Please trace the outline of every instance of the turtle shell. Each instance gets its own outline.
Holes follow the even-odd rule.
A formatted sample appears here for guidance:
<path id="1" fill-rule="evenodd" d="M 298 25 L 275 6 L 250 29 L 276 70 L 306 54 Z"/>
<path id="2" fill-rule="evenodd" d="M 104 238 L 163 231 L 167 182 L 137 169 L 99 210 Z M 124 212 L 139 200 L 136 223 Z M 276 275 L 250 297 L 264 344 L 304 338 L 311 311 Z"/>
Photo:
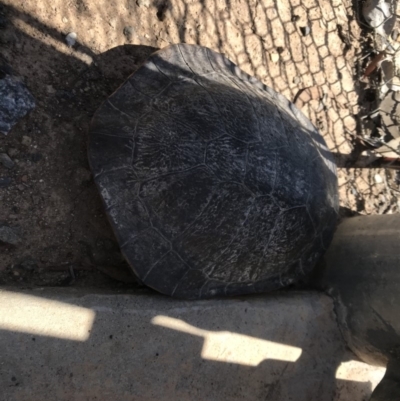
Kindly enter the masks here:
<path id="1" fill-rule="evenodd" d="M 89 158 L 94 177 L 122 251 L 134 272 L 143 283 L 164 294 L 190 299 L 264 292 L 287 286 L 310 272 L 330 242 L 335 228 L 338 208 L 336 167 L 325 142 L 313 125 L 291 102 L 253 77 L 246 74 L 224 56 L 204 47 L 179 43 L 156 52 L 96 111 L 90 130 Z"/>

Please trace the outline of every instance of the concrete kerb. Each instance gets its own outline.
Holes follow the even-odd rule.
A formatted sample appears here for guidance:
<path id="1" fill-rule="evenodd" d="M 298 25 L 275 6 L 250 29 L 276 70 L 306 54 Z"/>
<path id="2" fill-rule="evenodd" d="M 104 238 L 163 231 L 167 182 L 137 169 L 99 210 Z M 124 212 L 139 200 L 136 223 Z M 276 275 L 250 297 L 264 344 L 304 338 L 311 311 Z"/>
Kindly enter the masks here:
<path id="1" fill-rule="evenodd" d="M 53 289 L 18 290 L 5 288 L 0 290 L 0 401 L 85 400 L 108 400 L 131 401 L 212 400 L 335 401 L 361 401 L 367 399 L 384 374 L 384 369 L 367 365 L 361 362 L 346 348 L 336 323 L 331 299 L 324 294 L 313 292 L 278 292 L 265 296 L 197 301 L 183 301 L 152 294 L 109 293 L 90 290 Z"/>

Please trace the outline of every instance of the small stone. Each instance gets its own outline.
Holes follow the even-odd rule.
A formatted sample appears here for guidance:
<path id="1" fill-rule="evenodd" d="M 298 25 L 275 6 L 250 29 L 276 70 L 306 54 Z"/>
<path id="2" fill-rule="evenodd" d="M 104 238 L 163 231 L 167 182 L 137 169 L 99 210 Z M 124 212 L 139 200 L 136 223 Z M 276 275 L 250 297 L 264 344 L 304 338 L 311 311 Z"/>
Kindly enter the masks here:
<path id="1" fill-rule="evenodd" d="M 17 184 L 17 189 L 20 191 L 24 191 L 25 190 L 25 186 L 21 184 L 19 184 L 18 186 Z"/>
<path id="2" fill-rule="evenodd" d="M 378 174 L 377 173 L 374 177 L 375 182 L 378 184 L 382 183 L 383 181 L 382 177 Z"/>
<path id="3" fill-rule="evenodd" d="M 108 21 L 108 22 L 110 26 L 114 29 L 116 29 L 117 23 L 117 19 L 115 18 L 113 18 Z"/>
<path id="4" fill-rule="evenodd" d="M 298 22 L 300 20 L 300 16 L 296 15 L 292 15 L 291 20 L 293 22 Z"/>
<path id="5" fill-rule="evenodd" d="M 21 142 L 22 145 L 26 146 L 30 146 L 32 142 L 32 138 L 28 136 L 23 136 Z"/>
<path id="6" fill-rule="evenodd" d="M 0 163 L 5 167 L 9 169 L 13 168 L 15 164 L 11 159 L 6 153 L 0 153 Z"/>
<path id="7" fill-rule="evenodd" d="M 277 63 L 278 62 L 280 57 L 278 53 L 277 52 L 273 52 L 271 53 L 270 54 L 270 58 L 273 63 Z"/>
<path id="8" fill-rule="evenodd" d="M 294 85 L 295 84 L 296 85 L 300 83 L 301 81 L 301 80 L 299 76 L 295 76 L 292 81 Z"/>
<path id="9" fill-rule="evenodd" d="M 46 85 L 45 88 L 46 88 L 46 92 L 49 94 L 55 94 L 56 92 L 56 91 L 52 85 Z"/>
<path id="10" fill-rule="evenodd" d="M 16 123 L 35 107 L 35 101 L 32 95 L 22 81 L 14 76 L 0 74 L 0 133 L 7 134 Z"/>
<path id="11" fill-rule="evenodd" d="M 18 150 L 15 148 L 9 148 L 7 153 L 9 153 L 7 154 L 11 157 L 13 157 L 18 154 Z"/>
<path id="12" fill-rule="evenodd" d="M 21 181 L 25 183 L 28 182 L 28 177 L 29 176 L 25 175 L 21 177 Z"/>
<path id="13" fill-rule="evenodd" d="M 130 26 L 126 26 L 125 28 L 124 26 L 123 33 L 124 35 L 128 41 L 131 41 L 135 32 L 134 28 Z"/>
<path id="14" fill-rule="evenodd" d="M 0 225 L 0 242 L 1 242 L 13 245 L 17 245 L 21 240 L 19 236 L 14 229 L 8 226 L 4 225 Z"/>
<path id="15" fill-rule="evenodd" d="M 368 25 L 375 29 L 381 36 L 385 37 L 390 35 L 394 27 L 396 20 L 396 16 L 392 14 L 391 9 L 391 4 L 383 0 L 367 0 L 363 5 L 362 13 L 364 18 Z"/>
<path id="16" fill-rule="evenodd" d="M 75 45 L 77 38 L 77 34 L 75 32 L 71 32 L 66 35 L 65 40 L 68 46 L 71 47 Z"/>
<path id="17" fill-rule="evenodd" d="M 310 34 L 311 30 L 309 26 L 304 26 L 306 27 L 300 27 L 300 31 L 304 37 L 305 36 L 306 36 Z"/>
<path id="18" fill-rule="evenodd" d="M 69 18 L 63 17 L 62 20 L 63 23 L 68 23 L 69 20 L 67 19 Z"/>
<path id="19" fill-rule="evenodd" d="M 9 186 L 11 184 L 12 180 L 10 177 L 0 177 L 0 188 L 5 188 Z"/>
<path id="20" fill-rule="evenodd" d="M 151 5 L 151 0 L 137 0 L 136 3 L 139 7 L 144 7 L 149 8 Z"/>

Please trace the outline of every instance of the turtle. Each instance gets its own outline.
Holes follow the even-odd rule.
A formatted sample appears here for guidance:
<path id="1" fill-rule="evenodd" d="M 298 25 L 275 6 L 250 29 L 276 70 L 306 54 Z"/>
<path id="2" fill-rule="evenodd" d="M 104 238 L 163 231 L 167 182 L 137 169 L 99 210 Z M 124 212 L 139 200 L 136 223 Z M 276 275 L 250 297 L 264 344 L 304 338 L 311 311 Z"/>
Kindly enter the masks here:
<path id="1" fill-rule="evenodd" d="M 177 43 L 154 52 L 100 107 L 93 116 L 89 132 L 88 156 L 94 179 L 122 252 L 138 279 L 145 285 L 170 296 L 188 299 L 197 299 L 268 292 L 296 283 L 310 273 L 330 243 L 335 229 L 338 213 L 338 187 L 335 161 L 322 136 L 302 112 L 283 96 L 239 68 L 224 55 L 202 46 Z"/>

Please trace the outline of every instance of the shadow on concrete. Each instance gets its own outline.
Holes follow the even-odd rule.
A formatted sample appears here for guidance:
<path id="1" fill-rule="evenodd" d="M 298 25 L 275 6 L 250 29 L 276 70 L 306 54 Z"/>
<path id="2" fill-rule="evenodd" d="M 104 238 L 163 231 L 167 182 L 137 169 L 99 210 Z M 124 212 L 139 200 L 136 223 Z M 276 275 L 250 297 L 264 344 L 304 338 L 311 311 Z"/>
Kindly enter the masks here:
<path id="1" fill-rule="evenodd" d="M 332 304 L 328 297 L 315 293 L 279 293 L 261 298 L 257 297 L 191 302 L 177 301 L 166 297 L 128 294 L 97 294 L 45 291 L 40 290 L 27 293 L 9 292 L 6 296 L 13 315 L 2 319 L 0 332 L 2 363 L 0 367 L 0 380 L 2 387 L 2 400 L 37 401 L 47 394 L 58 400 L 172 400 L 211 400 L 338 401 L 367 401 L 371 392 L 372 383 L 356 381 L 358 365 L 347 371 L 342 370 L 346 363 L 356 358 L 344 347 L 332 310 Z M 376 378 L 371 372 L 361 377 L 370 377 L 376 383 Z M 37 317 L 46 310 L 46 316 Z"/>

